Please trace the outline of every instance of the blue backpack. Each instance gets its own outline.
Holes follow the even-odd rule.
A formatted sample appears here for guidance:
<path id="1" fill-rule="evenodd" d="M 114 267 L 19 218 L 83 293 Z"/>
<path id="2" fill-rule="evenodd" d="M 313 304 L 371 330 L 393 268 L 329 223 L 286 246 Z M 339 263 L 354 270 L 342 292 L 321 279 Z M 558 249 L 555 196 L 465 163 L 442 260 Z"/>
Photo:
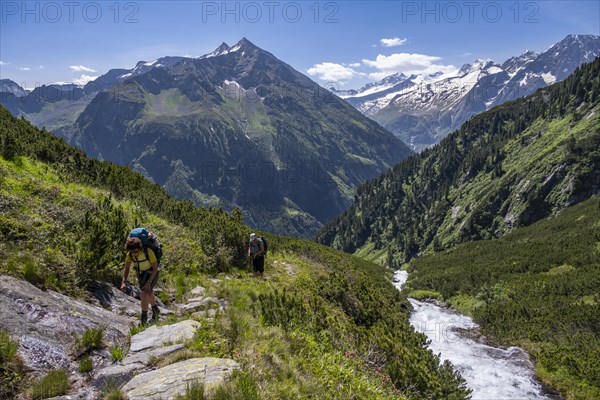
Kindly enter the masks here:
<path id="1" fill-rule="evenodd" d="M 136 237 L 140 239 L 142 243 L 145 256 L 148 258 L 147 248 L 150 248 L 156 256 L 157 262 L 159 265 L 163 254 L 162 245 L 155 234 L 142 227 L 132 229 L 128 237 Z"/>

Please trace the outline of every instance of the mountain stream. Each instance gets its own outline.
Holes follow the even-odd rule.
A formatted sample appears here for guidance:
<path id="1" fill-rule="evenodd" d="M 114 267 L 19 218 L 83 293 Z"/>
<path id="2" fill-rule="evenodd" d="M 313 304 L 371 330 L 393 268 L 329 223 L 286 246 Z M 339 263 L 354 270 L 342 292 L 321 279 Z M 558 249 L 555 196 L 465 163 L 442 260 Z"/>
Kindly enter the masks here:
<path id="1" fill-rule="evenodd" d="M 472 319 L 453 310 L 430 303 L 408 298 L 413 307 L 409 323 L 418 331 L 425 334 L 430 341 L 429 348 L 443 360 L 449 360 L 465 379 L 467 385 L 472 391 L 472 400 L 521 400 L 553 399 L 557 398 L 546 393 L 534 376 L 534 366 L 526 352 L 519 347 L 499 348 L 488 345 L 478 332 L 478 326 Z M 408 278 L 407 271 L 395 271 L 394 284 L 399 291 Z"/>

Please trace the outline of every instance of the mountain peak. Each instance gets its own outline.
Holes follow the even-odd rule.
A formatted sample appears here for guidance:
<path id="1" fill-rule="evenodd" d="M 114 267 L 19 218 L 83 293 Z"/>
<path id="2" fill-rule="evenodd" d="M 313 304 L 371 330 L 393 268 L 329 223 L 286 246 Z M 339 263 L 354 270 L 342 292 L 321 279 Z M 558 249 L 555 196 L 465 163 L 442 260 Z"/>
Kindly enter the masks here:
<path id="1" fill-rule="evenodd" d="M 231 53 L 241 50 L 244 52 L 249 52 L 260 49 L 246 38 L 244 37 L 237 43 L 231 47 L 226 43 L 224 42 L 212 52 L 200 57 L 201 59 L 225 55 Z"/>
<path id="2" fill-rule="evenodd" d="M 223 42 L 212 52 L 214 53 L 218 53 L 225 52 L 229 50 L 230 50 L 230 46 L 225 42 Z"/>
<path id="3" fill-rule="evenodd" d="M 247 39 L 247 38 L 243 37 L 237 44 L 230 48 L 229 52 L 234 52 L 240 50 L 246 51 L 250 51 L 259 49 L 257 46 Z"/>
<path id="4" fill-rule="evenodd" d="M 27 95 L 27 91 L 20 86 L 20 85 L 13 81 L 9 79 L 0 79 L 0 93 L 11 93 L 15 95 L 17 97 L 22 97 Z"/>

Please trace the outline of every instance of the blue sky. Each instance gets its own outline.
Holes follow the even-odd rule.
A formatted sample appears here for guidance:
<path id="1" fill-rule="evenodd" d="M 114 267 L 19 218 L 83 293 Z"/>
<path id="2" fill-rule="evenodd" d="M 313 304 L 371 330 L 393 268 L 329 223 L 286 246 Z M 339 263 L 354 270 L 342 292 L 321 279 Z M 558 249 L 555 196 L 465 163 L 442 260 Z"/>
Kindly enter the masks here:
<path id="1" fill-rule="evenodd" d="M 51 82 L 84 82 L 115 68 L 131 68 L 140 60 L 150 60 L 169 55 L 199 56 L 210 52 L 222 42 L 234 45 L 242 36 L 324 85 L 334 83 L 341 88 L 355 88 L 394 72 L 411 73 L 453 69 L 479 58 L 500 62 L 527 49 L 542 51 L 569 34 L 600 34 L 600 1 L 594 1 L 349 1 L 252 1 L 234 2 L 212 1 L 50 1 L 28 2 L 0 0 L 0 78 L 9 78 L 28 88 Z"/>

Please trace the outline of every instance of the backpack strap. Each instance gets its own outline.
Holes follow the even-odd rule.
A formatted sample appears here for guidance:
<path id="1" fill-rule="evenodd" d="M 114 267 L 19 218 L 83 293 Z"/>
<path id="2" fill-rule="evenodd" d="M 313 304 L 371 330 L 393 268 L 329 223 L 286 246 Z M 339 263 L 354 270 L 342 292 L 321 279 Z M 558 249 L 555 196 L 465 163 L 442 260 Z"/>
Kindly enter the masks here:
<path id="1" fill-rule="evenodd" d="M 138 275 L 140 274 L 140 270 L 139 261 L 135 258 L 131 252 L 129 252 L 129 256 L 132 261 L 134 265 L 134 267 Z"/>
<path id="2" fill-rule="evenodd" d="M 138 275 L 140 274 L 140 261 L 131 254 L 131 252 L 129 252 L 130 257 L 133 263 L 135 264 L 134 267 Z M 143 251 L 146 259 L 141 261 L 146 261 L 150 262 L 148 254 L 147 247 L 145 246 L 143 246 Z"/>

